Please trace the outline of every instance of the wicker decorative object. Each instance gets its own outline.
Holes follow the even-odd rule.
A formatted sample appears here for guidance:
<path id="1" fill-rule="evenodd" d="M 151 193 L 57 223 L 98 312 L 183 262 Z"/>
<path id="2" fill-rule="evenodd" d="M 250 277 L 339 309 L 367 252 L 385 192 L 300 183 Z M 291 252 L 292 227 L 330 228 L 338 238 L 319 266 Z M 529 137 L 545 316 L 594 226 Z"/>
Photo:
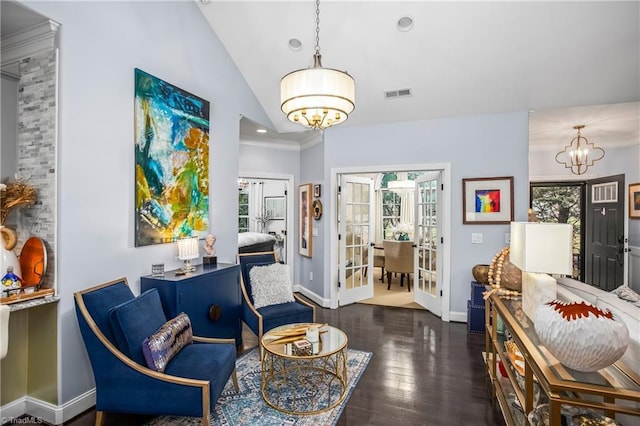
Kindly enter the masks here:
<path id="1" fill-rule="evenodd" d="M 587 372 L 596 371 L 606 367 L 617 361 L 626 351 L 629 341 L 629 331 L 624 322 L 615 320 L 611 312 L 584 302 L 576 302 L 566 303 L 557 301 L 541 305 L 536 311 L 534 325 L 541 342 L 564 365 L 575 370 Z"/>
<path id="2" fill-rule="evenodd" d="M 28 184 L 21 180 L 5 184 L 0 184 L 0 225 L 4 225 L 9 213 L 13 208 L 21 206 L 35 203 L 37 195 L 37 191 L 34 186 Z"/>

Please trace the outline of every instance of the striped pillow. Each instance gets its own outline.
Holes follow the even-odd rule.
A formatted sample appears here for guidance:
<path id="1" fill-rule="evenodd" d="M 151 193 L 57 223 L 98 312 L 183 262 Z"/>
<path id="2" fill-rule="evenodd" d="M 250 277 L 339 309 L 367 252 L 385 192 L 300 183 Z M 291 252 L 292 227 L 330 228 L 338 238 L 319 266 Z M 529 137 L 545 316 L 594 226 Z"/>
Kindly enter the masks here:
<path id="1" fill-rule="evenodd" d="M 190 319 L 185 313 L 180 313 L 178 316 L 168 321 L 156 332 L 143 340 L 142 345 L 143 353 L 148 367 L 159 372 L 163 372 L 171 359 L 185 346 L 193 342 L 193 336 Z"/>

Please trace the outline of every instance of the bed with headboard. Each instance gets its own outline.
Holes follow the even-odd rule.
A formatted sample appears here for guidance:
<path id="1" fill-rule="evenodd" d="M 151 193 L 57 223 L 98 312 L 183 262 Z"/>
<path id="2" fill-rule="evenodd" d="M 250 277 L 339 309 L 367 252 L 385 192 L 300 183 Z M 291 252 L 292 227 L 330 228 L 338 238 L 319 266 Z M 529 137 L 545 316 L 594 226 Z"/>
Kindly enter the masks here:
<path id="1" fill-rule="evenodd" d="M 267 233 L 248 232 L 238 233 L 238 253 L 252 253 L 269 251 L 273 251 L 276 240 L 275 236 Z"/>

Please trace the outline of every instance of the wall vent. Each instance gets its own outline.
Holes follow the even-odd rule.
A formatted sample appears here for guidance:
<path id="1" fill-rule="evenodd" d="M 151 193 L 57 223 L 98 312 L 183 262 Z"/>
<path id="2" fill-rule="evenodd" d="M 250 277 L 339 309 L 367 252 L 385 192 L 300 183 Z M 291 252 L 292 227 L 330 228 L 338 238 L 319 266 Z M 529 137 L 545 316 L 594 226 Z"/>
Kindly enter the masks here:
<path id="1" fill-rule="evenodd" d="M 407 88 L 408 89 L 402 89 L 386 91 L 384 93 L 385 99 L 393 99 L 403 97 L 408 97 L 412 95 L 412 93 L 411 89 Z"/>

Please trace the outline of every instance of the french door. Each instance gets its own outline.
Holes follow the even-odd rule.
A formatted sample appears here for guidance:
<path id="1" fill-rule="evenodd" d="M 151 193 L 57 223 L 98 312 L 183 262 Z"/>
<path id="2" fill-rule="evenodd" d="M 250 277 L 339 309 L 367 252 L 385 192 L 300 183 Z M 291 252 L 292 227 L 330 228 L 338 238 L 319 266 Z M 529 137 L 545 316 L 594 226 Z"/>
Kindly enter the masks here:
<path id="1" fill-rule="evenodd" d="M 427 172 L 415 180 L 415 221 L 414 238 L 416 250 L 414 250 L 414 301 L 424 307 L 435 315 L 440 317 L 442 313 L 442 297 L 441 293 L 442 285 L 442 256 L 436 255 L 442 245 L 442 228 L 438 218 L 441 211 L 441 179 L 442 173 L 439 171 Z"/>
<path id="2" fill-rule="evenodd" d="M 339 278 L 339 293 L 338 298 L 340 307 L 361 300 L 373 297 L 373 273 L 364 274 L 368 267 L 372 272 L 373 248 L 369 244 L 373 240 L 374 208 L 374 190 L 373 179 L 344 175 L 340 177 L 339 194 Z"/>

